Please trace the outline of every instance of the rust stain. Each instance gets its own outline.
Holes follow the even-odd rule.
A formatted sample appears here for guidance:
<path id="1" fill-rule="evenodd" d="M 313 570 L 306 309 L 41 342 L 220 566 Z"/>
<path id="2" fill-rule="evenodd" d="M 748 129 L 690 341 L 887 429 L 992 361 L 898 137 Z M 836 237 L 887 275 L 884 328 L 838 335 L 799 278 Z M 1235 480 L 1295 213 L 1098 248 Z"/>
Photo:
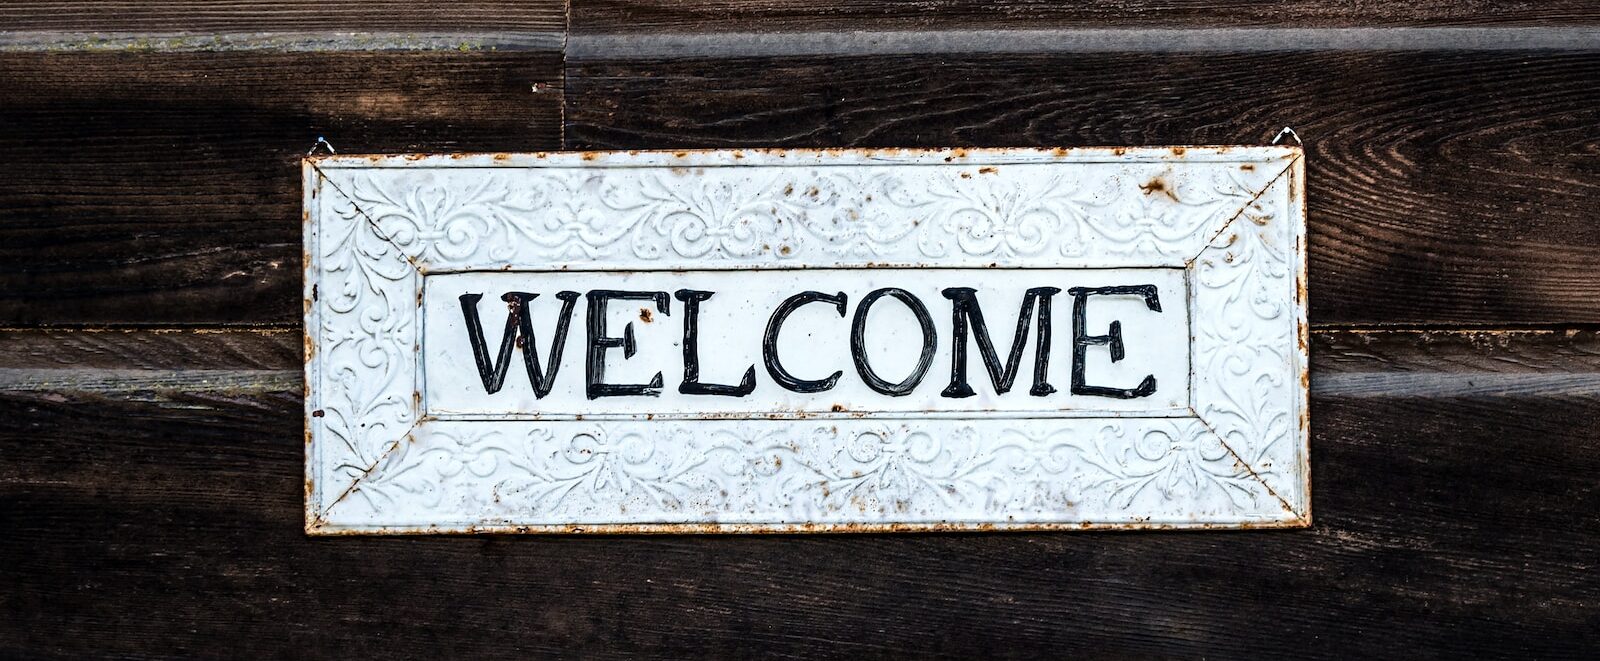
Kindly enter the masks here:
<path id="1" fill-rule="evenodd" d="M 1179 201 L 1175 193 L 1169 188 L 1161 177 L 1155 177 L 1148 182 L 1139 186 L 1140 190 L 1146 195 L 1153 195 L 1160 193 L 1175 202 Z"/>
<path id="2" fill-rule="evenodd" d="M 1173 155 L 1181 157 L 1185 155 L 1187 148 L 1180 146 L 1174 146 L 1169 149 Z"/>
<path id="3" fill-rule="evenodd" d="M 639 319 L 644 323 L 648 324 L 653 322 L 653 313 L 648 307 L 641 307 L 639 311 Z"/>
<path id="4" fill-rule="evenodd" d="M 978 173 L 983 174 L 995 174 L 998 172 L 997 168 L 990 166 L 979 167 Z"/>

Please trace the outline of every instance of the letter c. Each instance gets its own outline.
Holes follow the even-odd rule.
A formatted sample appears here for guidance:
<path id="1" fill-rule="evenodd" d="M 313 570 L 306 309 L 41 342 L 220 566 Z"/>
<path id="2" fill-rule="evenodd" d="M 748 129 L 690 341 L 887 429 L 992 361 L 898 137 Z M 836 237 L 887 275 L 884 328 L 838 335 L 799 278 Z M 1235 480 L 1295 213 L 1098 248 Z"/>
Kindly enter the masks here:
<path id="1" fill-rule="evenodd" d="M 795 377 L 780 364 L 777 348 L 778 336 L 787 317 L 800 307 L 813 302 L 833 303 L 841 318 L 845 315 L 847 297 L 844 292 L 831 295 L 815 291 L 806 291 L 787 298 L 776 308 L 767 325 L 763 339 L 763 357 L 766 370 L 775 382 L 789 391 L 800 393 L 816 393 L 832 389 L 843 374 L 839 370 L 822 380 L 808 380 Z"/>

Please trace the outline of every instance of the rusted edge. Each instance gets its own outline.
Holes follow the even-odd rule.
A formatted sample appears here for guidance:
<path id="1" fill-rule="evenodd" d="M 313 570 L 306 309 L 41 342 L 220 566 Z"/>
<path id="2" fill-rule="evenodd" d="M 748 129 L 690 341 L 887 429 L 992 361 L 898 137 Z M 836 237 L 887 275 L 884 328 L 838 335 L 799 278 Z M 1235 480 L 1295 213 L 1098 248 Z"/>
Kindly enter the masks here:
<path id="1" fill-rule="evenodd" d="M 602 150 L 559 150 L 528 152 L 490 152 L 363 154 L 310 154 L 304 158 L 319 167 L 391 167 L 429 161 L 440 166 L 455 164 L 467 167 L 511 165 L 520 161 L 572 160 L 574 165 L 585 163 L 604 168 L 607 164 L 594 162 L 610 156 L 647 156 L 686 160 L 704 156 L 721 156 L 736 161 L 752 156 L 779 158 L 880 158 L 945 156 L 938 165 L 1008 156 L 1068 158 L 1104 158 L 1108 160 L 1124 160 L 1128 157 L 1186 157 L 1198 160 L 1215 157 L 1220 160 L 1239 151 L 1282 152 L 1281 159 L 1291 160 L 1302 156 L 1298 145 L 1192 145 L 1115 146 L 1093 145 L 1048 148 L 1030 147 L 957 147 L 785 148 L 781 147 Z M 720 164 L 706 167 L 730 167 L 734 164 Z"/>
<path id="2" fill-rule="evenodd" d="M 412 535 L 563 534 L 638 535 L 677 534 L 774 535 L 820 533 L 849 534 L 919 532 L 1056 532 L 1079 531 L 1221 530 L 1236 531 L 1296 529 L 1307 527 L 1300 519 L 1223 522 L 1161 522 L 991 523 L 950 522 L 930 523 L 649 523 L 605 524 L 552 524 L 530 525 L 497 524 L 458 526 L 355 526 L 347 527 L 323 524 L 306 528 L 308 534 L 325 537 L 368 535 L 408 536 Z"/>
<path id="3" fill-rule="evenodd" d="M 1288 183 L 1290 208 L 1297 216 L 1293 225 L 1296 237 L 1295 246 L 1297 311 L 1297 356 L 1300 361 L 1298 368 L 1301 387 L 1297 398 L 1298 420 L 1300 433 L 1299 464 L 1303 500 L 1299 514 L 1305 528 L 1313 525 L 1310 456 L 1311 447 L 1310 411 L 1311 331 L 1309 319 L 1310 302 L 1309 295 L 1309 232 L 1307 190 L 1305 184 L 1305 161 L 1303 149 L 1297 146 L 1293 149 L 1299 153 L 1291 164 L 1292 171 Z"/>
<path id="4" fill-rule="evenodd" d="M 304 324 L 302 330 L 304 389 L 303 450 L 305 472 L 303 477 L 304 501 L 304 529 L 307 534 L 315 534 L 325 525 L 317 484 L 319 465 L 316 454 L 315 431 L 316 419 L 322 415 L 319 406 L 317 383 L 319 376 L 317 357 L 318 338 L 315 331 L 319 327 L 317 279 L 315 270 L 318 263 L 316 234 L 313 213 L 317 206 L 321 177 L 320 172 L 310 159 L 303 159 L 301 164 L 303 193 L 302 210 L 302 280 Z"/>

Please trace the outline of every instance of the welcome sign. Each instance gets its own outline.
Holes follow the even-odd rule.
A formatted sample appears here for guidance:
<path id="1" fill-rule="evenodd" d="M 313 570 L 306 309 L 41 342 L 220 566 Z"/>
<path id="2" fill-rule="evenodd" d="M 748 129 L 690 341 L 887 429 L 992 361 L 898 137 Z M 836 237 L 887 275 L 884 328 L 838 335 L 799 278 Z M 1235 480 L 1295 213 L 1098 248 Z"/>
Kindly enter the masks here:
<path id="1" fill-rule="evenodd" d="M 448 532 L 695 532 L 1308 526 L 1304 212 L 1301 152 L 1288 147 L 1142 149 L 721 151 L 312 158 L 306 162 L 307 531 L 316 534 Z"/>

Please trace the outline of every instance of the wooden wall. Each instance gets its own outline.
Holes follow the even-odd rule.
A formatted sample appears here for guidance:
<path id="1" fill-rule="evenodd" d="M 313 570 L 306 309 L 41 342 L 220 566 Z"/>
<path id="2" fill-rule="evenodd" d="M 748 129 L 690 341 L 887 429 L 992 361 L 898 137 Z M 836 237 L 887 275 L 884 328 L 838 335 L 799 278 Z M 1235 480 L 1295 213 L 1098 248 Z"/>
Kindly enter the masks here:
<path id="1" fill-rule="evenodd" d="M 3 657 L 744 657 L 755 656 L 1593 657 L 1600 643 L 1600 7 L 1592 0 L 1283 1 L 655 0 L 126 2 L 0 0 L 0 653 Z M 1288 124 L 1307 140 L 1313 343 L 1313 529 L 1255 532 L 659 537 L 473 537 L 309 539 L 302 534 L 299 158 L 320 134 L 345 153 L 741 146 L 1054 146 L 1264 142 Z"/>

